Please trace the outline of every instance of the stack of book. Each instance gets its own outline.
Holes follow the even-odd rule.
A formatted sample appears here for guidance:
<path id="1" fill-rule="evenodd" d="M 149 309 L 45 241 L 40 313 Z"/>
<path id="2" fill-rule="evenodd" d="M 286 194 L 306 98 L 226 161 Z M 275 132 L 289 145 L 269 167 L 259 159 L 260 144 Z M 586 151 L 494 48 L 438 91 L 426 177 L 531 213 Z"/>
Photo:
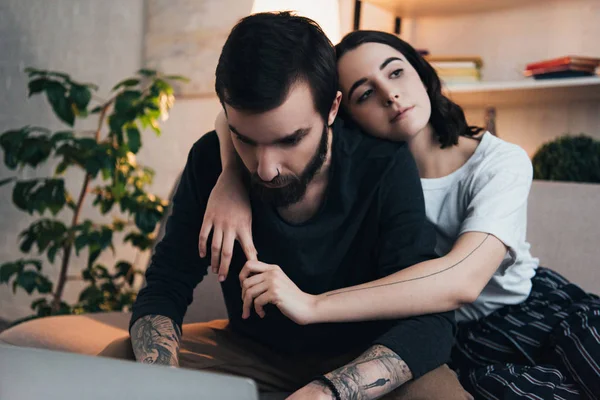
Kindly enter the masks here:
<path id="1" fill-rule="evenodd" d="M 481 81 L 481 69 L 483 64 L 481 58 L 476 56 L 432 56 L 430 55 L 425 57 L 425 58 L 437 72 L 439 77 L 447 84 L 462 83 L 469 83 Z"/>
<path id="2" fill-rule="evenodd" d="M 527 65 L 523 75 L 537 79 L 549 79 L 558 78 L 581 77 L 596 75 L 596 71 L 600 63 L 600 59 L 587 57 L 573 56 L 567 56 L 558 58 L 531 63 Z"/>

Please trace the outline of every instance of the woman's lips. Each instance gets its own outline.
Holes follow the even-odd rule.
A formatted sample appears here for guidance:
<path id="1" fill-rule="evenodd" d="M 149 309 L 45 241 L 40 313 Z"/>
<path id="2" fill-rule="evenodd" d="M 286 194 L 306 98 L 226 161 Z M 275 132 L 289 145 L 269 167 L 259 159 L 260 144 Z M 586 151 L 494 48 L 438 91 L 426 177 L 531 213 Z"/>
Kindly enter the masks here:
<path id="1" fill-rule="evenodd" d="M 390 121 L 392 123 L 396 122 L 404 118 L 407 114 L 409 112 L 415 107 L 413 106 L 411 107 L 407 107 L 399 110 L 395 115 Z"/>

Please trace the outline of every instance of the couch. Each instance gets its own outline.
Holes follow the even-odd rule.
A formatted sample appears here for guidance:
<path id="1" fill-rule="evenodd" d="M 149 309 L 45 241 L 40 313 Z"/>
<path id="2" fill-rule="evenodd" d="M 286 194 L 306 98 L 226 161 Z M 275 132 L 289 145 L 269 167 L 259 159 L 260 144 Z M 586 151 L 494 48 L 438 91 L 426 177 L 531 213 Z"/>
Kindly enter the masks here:
<path id="1" fill-rule="evenodd" d="M 589 291 L 600 293 L 600 272 L 598 268 L 600 256 L 600 185 L 535 181 L 529 198 L 528 217 L 528 235 L 533 254 L 541 259 L 541 265 L 554 269 Z M 48 317 L 23 323 L 9 329 L 0 334 L 0 343 L 58 350 L 91 355 L 131 354 L 131 349 L 113 347 L 123 345 L 121 338 L 128 336 L 129 313 L 110 312 L 75 316 L 62 316 Z M 195 290 L 193 303 L 189 308 L 184 323 L 198 322 L 226 318 L 226 311 L 218 282 L 214 274 L 209 273 L 206 278 Z"/>

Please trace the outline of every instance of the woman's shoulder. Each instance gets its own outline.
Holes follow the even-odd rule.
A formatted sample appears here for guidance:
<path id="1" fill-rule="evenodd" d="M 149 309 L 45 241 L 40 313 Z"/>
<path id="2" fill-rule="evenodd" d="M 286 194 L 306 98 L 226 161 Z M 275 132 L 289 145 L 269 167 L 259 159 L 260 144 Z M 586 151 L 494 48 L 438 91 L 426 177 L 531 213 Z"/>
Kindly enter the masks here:
<path id="1" fill-rule="evenodd" d="M 528 177 L 532 176 L 533 169 L 530 157 L 524 149 L 516 144 L 508 142 L 489 133 L 485 132 L 480 139 L 480 145 L 479 170 L 486 173 L 485 175 L 507 172 Z"/>

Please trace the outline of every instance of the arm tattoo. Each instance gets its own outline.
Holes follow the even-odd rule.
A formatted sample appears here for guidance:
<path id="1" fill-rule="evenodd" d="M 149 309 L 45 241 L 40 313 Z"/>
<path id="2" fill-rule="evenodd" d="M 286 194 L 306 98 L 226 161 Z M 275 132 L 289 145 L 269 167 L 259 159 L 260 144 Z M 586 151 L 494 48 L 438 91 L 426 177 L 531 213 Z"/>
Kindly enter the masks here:
<path id="1" fill-rule="evenodd" d="M 360 400 L 373 399 L 378 398 L 392 391 L 412 378 L 412 373 L 407 365 L 396 353 L 384 346 L 378 345 L 374 345 L 359 357 L 350 363 L 326 375 L 336 387 L 343 399 Z"/>
<path id="2" fill-rule="evenodd" d="M 439 274 L 449 270 L 455 267 L 463 262 L 473 254 L 477 250 L 481 247 L 491 234 L 487 234 L 481 243 L 466 256 L 461 260 L 454 264 L 444 269 L 424 276 L 403 280 L 398 281 L 384 284 L 377 285 L 361 288 L 344 290 L 340 290 L 332 293 L 326 294 L 326 296 L 333 296 L 338 294 L 365 290 L 374 288 L 394 285 L 411 281 L 419 280 Z"/>
<path id="3" fill-rule="evenodd" d="M 148 364 L 158 364 L 163 365 L 178 366 L 178 353 L 181 336 L 181 331 L 177 324 L 168 317 L 156 315 L 150 315 L 141 318 L 135 322 L 131 329 L 131 337 L 133 350 L 137 361 Z"/>

